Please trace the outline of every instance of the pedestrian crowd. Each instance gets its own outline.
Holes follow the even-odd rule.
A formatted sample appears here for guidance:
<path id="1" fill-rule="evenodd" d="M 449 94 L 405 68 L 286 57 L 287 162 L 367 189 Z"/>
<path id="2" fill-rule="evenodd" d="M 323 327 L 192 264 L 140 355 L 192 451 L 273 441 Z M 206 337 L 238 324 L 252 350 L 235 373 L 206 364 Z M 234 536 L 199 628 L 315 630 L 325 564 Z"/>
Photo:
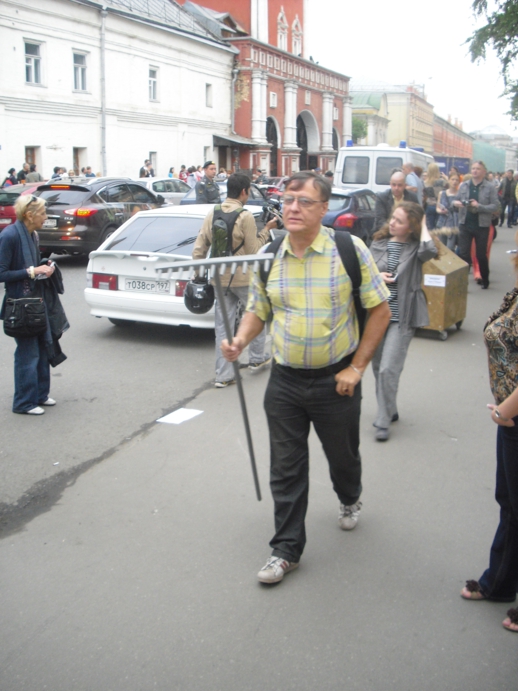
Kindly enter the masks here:
<path id="1" fill-rule="evenodd" d="M 187 177 L 204 173 L 194 184 L 197 202 L 214 204 L 207 215 L 194 245 L 193 258 L 256 254 L 264 247 L 274 255 L 269 267 L 248 277 L 228 267 L 222 278 L 224 301 L 215 305 L 216 359 L 216 388 L 223 389 L 236 383 L 233 364 L 248 346 L 250 371 L 259 372 L 271 366 L 264 402 L 270 437 L 270 487 L 274 502 L 274 534 L 270 542 L 271 554 L 257 575 L 261 584 L 276 584 L 299 566 L 306 543 L 305 521 L 309 496 L 309 432 L 312 424 L 321 442 L 338 502 L 338 526 L 345 531 L 356 529 L 362 509 L 362 466 L 359 448 L 362 378 L 371 361 L 375 377 L 378 408 L 374 422 L 376 441 L 387 442 L 392 424 L 398 421 L 397 391 L 407 352 L 416 329 L 429 323 L 427 302 L 422 287 L 422 264 L 453 247 L 469 264 L 476 259 L 483 289 L 489 287 L 488 245 L 495 218 L 506 219 L 501 207 L 507 201 L 508 225 L 513 225 L 515 182 L 512 170 L 497 185 L 479 160 L 463 180 L 456 169 L 446 179 L 432 163 L 425 174 L 409 164 L 392 174 L 388 190 L 377 195 L 375 230 L 370 250 L 359 238 L 322 226 L 332 189 L 329 177 L 317 171 L 295 173 L 285 182 L 282 217 L 286 235 L 271 239 L 278 220 L 273 218 L 259 233 L 252 215 L 245 208 L 252 181 L 240 173 L 226 177 L 227 198 L 221 201 L 215 162 L 210 160 L 198 168 L 181 169 Z M 57 402 L 50 397 L 49 368 L 65 359 L 57 341 L 69 325 L 59 303 L 60 284 L 53 261 L 40 259 L 37 233 L 46 218 L 44 201 L 28 194 L 16 201 L 17 222 L 0 233 L 0 279 L 7 287 L 0 317 L 13 331 L 16 326 L 16 305 L 26 308 L 31 299 L 44 303 L 47 322 L 41 334 L 13 332 L 16 340 L 13 412 L 38 416 Z M 505 295 L 502 306 L 489 318 L 484 331 L 494 403 L 487 407 L 497 428 L 497 501 L 500 506 L 500 522 L 491 548 L 489 566 L 478 581 L 468 580 L 460 595 L 467 600 L 515 601 L 518 586 L 518 287 Z M 224 326 L 225 310 L 234 324 L 239 302 L 247 306 L 234 339 L 228 342 Z M 502 626 L 518 633 L 518 609 L 511 607 Z M 265 328 L 271 328 L 271 355 L 265 352 Z M 154 173 L 150 160 L 140 169 L 145 177 Z M 208 279 L 202 275 L 192 281 L 208 288 Z"/>
<path id="2" fill-rule="evenodd" d="M 4 188 L 8 188 L 14 185 L 40 182 L 44 182 L 45 178 L 37 169 L 37 164 L 24 163 L 22 167 L 16 174 L 16 168 L 10 168 L 0 187 Z M 74 177 L 80 174 L 73 169 L 67 169 L 61 166 L 55 166 L 52 174 L 50 178 L 52 180 Z M 81 176 L 88 177 L 100 177 L 102 173 L 93 174 L 91 166 L 86 166 L 81 168 L 80 172 Z"/>

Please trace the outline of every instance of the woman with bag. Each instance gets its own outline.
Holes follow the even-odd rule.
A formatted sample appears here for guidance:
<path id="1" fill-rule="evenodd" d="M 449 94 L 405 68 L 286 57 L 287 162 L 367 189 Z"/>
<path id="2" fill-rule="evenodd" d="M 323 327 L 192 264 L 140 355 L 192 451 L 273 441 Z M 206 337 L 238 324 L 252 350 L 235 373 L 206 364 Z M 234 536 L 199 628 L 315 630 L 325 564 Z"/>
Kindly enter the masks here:
<path id="1" fill-rule="evenodd" d="M 36 230 L 40 229 L 46 217 L 45 201 L 32 195 L 19 196 L 15 203 L 16 222 L 6 228 L 0 235 L 0 281 L 5 283 L 6 293 L 0 314 L 0 320 L 5 318 L 7 305 L 21 298 L 42 298 L 43 292 L 40 287 L 40 277 L 49 278 L 54 272 L 54 266 L 46 264 L 40 265 L 40 255 Z M 15 337 L 17 346 L 14 357 L 15 389 L 12 412 L 39 416 L 45 412 L 41 406 L 54 406 L 56 401 L 49 397 L 50 387 L 50 372 L 45 333 L 34 336 Z M 20 308 L 24 307 L 22 300 Z M 4 330 L 8 330 L 5 323 Z"/>
<path id="2" fill-rule="evenodd" d="M 423 199 L 426 212 L 426 222 L 429 231 L 434 230 L 438 219 L 437 208 L 438 197 L 445 186 L 445 182 L 440 172 L 438 165 L 434 163 L 429 163 L 427 170 Z"/>
<path id="3" fill-rule="evenodd" d="M 450 250 L 454 251 L 458 242 L 458 210 L 453 205 L 456 196 L 460 185 L 460 176 L 455 172 L 450 172 L 447 189 L 442 191 L 437 206 L 437 212 L 439 216 L 436 226 L 438 232 L 438 236 L 442 243 L 447 246 Z"/>
<path id="4" fill-rule="evenodd" d="M 491 419 L 497 426 L 497 442 L 496 447 L 497 465 L 495 498 L 500 507 L 500 521 L 490 551 L 489 565 L 478 581 L 469 579 L 460 594 L 464 599 L 478 601 L 515 602 L 518 589 L 518 384 L 518 282 L 516 287 L 505 295 L 501 307 L 489 318 L 484 330 L 484 339 L 487 347 L 490 385 L 494 403 L 487 406 L 491 412 Z M 507 611 L 507 616 L 502 623 L 507 630 L 518 633 L 518 608 L 514 607 Z M 515 268 L 518 275 L 518 260 L 515 249 Z M 514 238 L 518 245 L 518 232 Z"/>
<path id="5" fill-rule="evenodd" d="M 388 301 L 391 312 L 391 320 L 384 337 L 377 349 L 372 362 L 376 383 L 378 410 L 374 425 L 377 429 L 375 437 L 377 441 L 388 441 L 390 423 L 399 420 L 396 401 L 399 379 L 402 372 L 408 348 L 416 329 L 429 324 L 426 298 L 421 288 L 422 264 L 438 254 L 438 249 L 428 231 L 422 207 L 412 202 L 403 202 L 394 209 L 389 222 L 374 234 L 370 250 L 377 266 L 391 293 Z"/>

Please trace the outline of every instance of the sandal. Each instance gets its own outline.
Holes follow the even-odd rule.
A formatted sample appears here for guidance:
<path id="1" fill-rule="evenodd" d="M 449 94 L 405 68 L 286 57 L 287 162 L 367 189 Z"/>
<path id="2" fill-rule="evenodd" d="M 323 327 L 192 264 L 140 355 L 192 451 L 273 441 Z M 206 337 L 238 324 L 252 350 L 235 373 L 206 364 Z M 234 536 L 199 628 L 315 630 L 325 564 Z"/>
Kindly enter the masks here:
<path id="1" fill-rule="evenodd" d="M 467 580 L 465 586 L 461 592 L 461 597 L 468 600 L 483 600 L 487 599 L 483 593 L 478 582 L 474 580 Z"/>
<path id="2" fill-rule="evenodd" d="M 518 608 L 510 608 L 507 613 L 507 617 L 502 623 L 504 628 L 510 631 L 518 633 Z"/>

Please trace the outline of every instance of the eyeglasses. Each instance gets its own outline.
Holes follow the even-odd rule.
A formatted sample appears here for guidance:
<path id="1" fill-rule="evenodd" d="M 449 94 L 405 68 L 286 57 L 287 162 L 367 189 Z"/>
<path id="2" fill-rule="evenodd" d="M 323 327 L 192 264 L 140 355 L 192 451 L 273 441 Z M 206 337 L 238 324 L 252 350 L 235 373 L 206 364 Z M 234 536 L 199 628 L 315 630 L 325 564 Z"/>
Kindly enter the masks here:
<path id="1" fill-rule="evenodd" d="M 282 196 L 282 203 L 286 206 L 290 206 L 297 202 L 300 207 L 305 208 L 309 208 L 313 205 L 317 203 L 327 203 L 323 200 L 313 200 L 303 197 L 295 197 L 290 195 Z"/>

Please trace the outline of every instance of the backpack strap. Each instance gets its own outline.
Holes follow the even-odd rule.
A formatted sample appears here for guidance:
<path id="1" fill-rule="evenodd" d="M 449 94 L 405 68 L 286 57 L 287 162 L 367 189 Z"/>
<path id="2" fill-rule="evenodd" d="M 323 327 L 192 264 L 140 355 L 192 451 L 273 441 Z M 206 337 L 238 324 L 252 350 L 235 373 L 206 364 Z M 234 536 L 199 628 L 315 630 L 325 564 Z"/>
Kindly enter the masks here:
<path id="1" fill-rule="evenodd" d="M 367 312 L 361 303 L 360 294 L 360 289 L 362 281 L 362 277 L 360 264 L 352 238 L 349 232 L 345 231 L 335 231 L 334 235 L 336 246 L 347 274 L 351 280 L 352 284 L 352 291 L 356 313 L 358 321 L 360 334 L 360 339 L 363 334 Z"/>
<path id="2" fill-rule="evenodd" d="M 265 264 L 261 263 L 259 271 L 259 275 L 262 282 L 265 287 L 266 286 L 271 269 L 275 260 L 275 256 L 277 253 L 284 239 L 284 236 L 278 236 L 267 245 L 266 249 L 267 253 L 274 253 L 274 259 L 270 263 L 268 270 L 265 269 Z"/>

